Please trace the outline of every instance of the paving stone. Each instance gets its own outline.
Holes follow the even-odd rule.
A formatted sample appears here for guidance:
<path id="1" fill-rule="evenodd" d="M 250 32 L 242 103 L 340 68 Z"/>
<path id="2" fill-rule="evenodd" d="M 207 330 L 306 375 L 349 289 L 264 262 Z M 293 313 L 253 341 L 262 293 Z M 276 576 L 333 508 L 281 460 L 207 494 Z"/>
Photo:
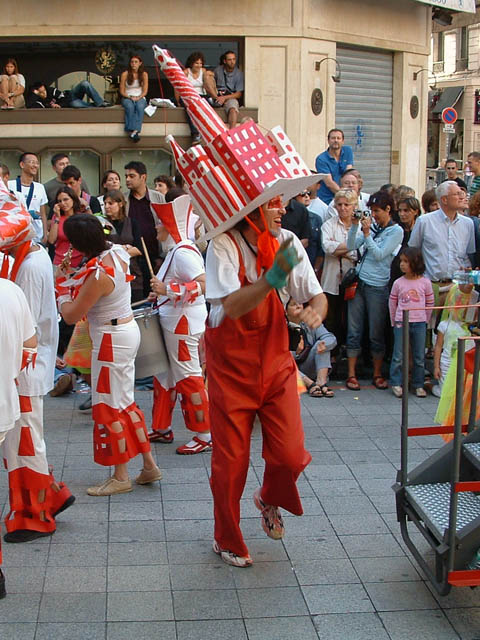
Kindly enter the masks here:
<path id="1" fill-rule="evenodd" d="M 109 523 L 109 543 L 115 542 L 119 543 L 124 542 L 144 542 L 165 541 L 164 523 L 160 521 L 152 521 L 154 522 L 143 521 L 140 527 L 136 522 L 128 521 L 116 521 Z"/>
<path id="2" fill-rule="evenodd" d="M 445 614 L 461 639 L 462 640 L 478 640 L 480 637 L 480 607 L 475 608 L 450 608 L 445 610 Z"/>
<path id="3" fill-rule="evenodd" d="M 323 558 L 298 561 L 293 561 L 293 566 L 299 585 L 339 584 L 359 583 L 360 580 L 351 561 L 347 559 L 335 558 Z"/>
<path id="4" fill-rule="evenodd" d="M 78 623 L 74 624 L 64 623 L 38 623 L 35 640 L 104 640 L 105 636 L 105 623 L 90 623 Z"/>
<path id="5" fill-rule="evenodd" d="M 395 582 L 418 581 L 421 579 L 413 565 L 407 557 L 393 557 L 391 558 L 383 557 L 381 558 L 353 558 L 352 563 L 361 580 L 365 583 L 372 582 Z"/>
<path id="6" fill-rule="evenodd" d="M 346 554 L 339 540 L 336 536 L 321 536 L 313 538 L 293 538 L 289 537 L 284 539 L 284 545 L 290 559 L 294 561 L 305 560 L 311 560 L 325 558 L 346 558 Z"/>
<path id="7" fill-rule="evenodd" d="M 155 565 L 151 566 L 110 566 L 108 569 L 108 592 L 127 591 L 154 591 L 170 589 L 170 582 L 169 567 L 165 565 Z"/>
<path id="8" fill-rule="evenodd" d="M 204 541 L 167 542 L 167 551 L 170 565 L 190 563 L 195 564 L 205 564 L 218 563 L 218 556 L 212 551 L 212 540 Z"/>
<path id="9" fill-rule="evenodd" d="M 351 613 L 347 614 L 331 614 L 314 616 L 313 620 L 318 636 L 318 640 L 390 640 L 390 638 L 377 614 L 371 613 Z"/>
<path id="10" fill-rule="evenodd" d="M 109 622 L 107 625 L 107 640 L 151 640 L 159 638 L 162 640 L 177 640 L 174 622 L 158 621 L 153 622 Z"/>
<path id="11" fill-rule="evenodd" d="M 330 480 L 326 479 L 320 480 L 311 480 L 310 484 L 314 490 L 316 495 L 322 501 L 324 497 L 332 499 L 338 497 L 361 496 L 363 493 L 359 483 L 353 477 L 350 479 L 344 479 L 340 482 L 337 480 Z"/>
<path id="12" fill-rule="evenodd" d="M 2 623 L 23 623 L 36 622 L 37 620 L 41 597 L 39 593 L 15 594 L 17 593 L 8 594 L 8 575 L 5 571 L 6 580 L 7 597 L 0 602 L 0 619 Z"/>
<path id="13" fill-rule="evenodd" d="M 305 469 L 304 473 L 309 481 L 334 480 L 349 480 L 353 479 L 353 475 L 347 465 L 315 465 L 311 464 Z"/>
<path id="14" fill-rule="evenodd" d="M 315 628 L 310 617 L 304 616 L 293 616 L 286 618 L 284 617 L 276 619 L 268 618 L 257 618 L 245 620 L 249 640 L 290 640 L 293 638 L 300 638 L 303 640 L 318 640 Z"/>
<path id="15" fill-rule="evenodd" d="M 175 620 L 195 620 L 220 619 L 228 619 L 241 618 L 242 616 L 236 593 L 234 590 L 218 590 L 212 589 L 208 590 L 173 591 L 173 597 L 175 616 Z"/>
<path id="16" fill-rule="evenodd" d="M 322 497 L 320 500 L 322 506 L 327 516 L 349 514 L 362 514 L 362 518 L 364 514 L 376 514 L 377 512 L 367 496 L 348 496 L 346 497 Z"/>
<path id="17" fill-rule="evenodd" d="M 170 591 L 164 590 L 165 591 L 147 592 L 121 592 L 108 594 L 107 615 L 107 621 L 128 621 L 132 622 L 139 621 L 168 620 L 174 620 L 173 614 L 172 597 Z"/>
<path id="18" fill-rule="evenodd" d="M 105 566 L 107 563 L 107 557 L 108 547 L 106 542 L 104 543 L 60 543 L 51 546 L 48 558 L 48 566 L 85 567 L 92 567 Z"/>
<path id="19" fill-rule="evenodd" d="M 367 558 L 404 556 L 405 554 L 402 548 L 391 534 L 367 534 L 365 535 L 358 535 L 340 536 L 340 541 L 349 557 L 354 558 Z"/>
<path id="20" fill-rule="evenodd" d="M 105 567 L 48 567 L 45 580 L 44 593 L 89 593 L 96 592 L 103 593 L 106 589 L 106 577 L 107 573 Z"/>
<path id="21" fill-rule="evenodd" d="M 79 521 L 75 519 L 68 522 L 61 522 L 59 518 L 57 529 L 52 539 L 52 543 L 84 543 L 107 542 L 108 534 L 108 522 L 106 518 L 101 522 L 92 521 L 86 522 Z"/>
<path id="22" fill-rule="evenodd" d="M 222 589 L 235 589 L 234 575 L 236 570 L 222 562 L 217 555 L 217 563 L 205 564 L 177 564 L 170 567 L 172 589 L 177 591 L 181 590 Z M 256 566 L 260 566 L 264 563 L 260 563 Z M 248 572 L 252 571 L 249 568 Z"/>
<path id="23" fill-rule="evenodd" d="M 357 535 L 368 534 L 381 534 L 390 532 L 380 515 L 367 512 L 365 513 L 360 507 L 357 513 L 348 515 L 330 515 L 329 518 L 334 529 L 337 535 L 347 535 L 353 532 Z"/>
<path id="24" fill-rule="evenodd" d="M 336 584 L 334 585 L 325 585 L 305 586 L 301 588 L 307 602 L 308 608 L 312 615 L 334 613 L 349 613 L 370 612 L 375 610 L 366 591 L 361 584 Z"/>
<path id="25" fill-rule="evenodd" d="M 460 608 L 477 607 L 479 603 L 479 597 L 478 588 L 473 589 L 467 588 L 453 588 L 447 596 L 439 596 L 431 585 L 427 582 L 427 587 L 435 599 L 440 605 L 442 609 L 447 610 L 451 608 Z"/>
<path id="26" fill-rule="evenodd" d="M 244 623 L 242 620 L 235 619 L 231 620 L 220 620 L 216 619 L 211 621 L 207 620 L 185 621 L 181 621 L 177 622 L 177 640 L 247 640 L 247 636 Z M 250 640 L 253 637 L 249 635 Z"/>
<path id="27" fill-rule="evenodd" d="M 0 622 L 0 638 L 4 639 L 19 640 L 34 640 L 36 625 L 35 623 L 6 623 Z M 2 611 L 1 606 L 0 608 L 0 614 Z"/>
<path id="28" fill-rule="evenodd" d="M 171 501 L 164 503 L 164 514 L 165 520 L 176 520 L 207 519 L 211 519 L 213 515 L 213 504 L 212 500 L 201 500 L 193 502 L 183 501 Z"/>
<path id="29" fill-rule="evenodd" d="M 106 595 L 98 593 L 80 593 L 76 594 L 68 593 L 64 593 L 60 596 L 55 593 L 43 594 L 39 615 L 39 622 L 104 622 L 105 618 Z"/>
<path id="30" fill-rule="evenodd" d="M 8 594 L 17 593 L 41 593 L 43 589 L 45 574 L 45 567 L 11 567 L 5 571 L 6 579 L 6 585 Z M 0 620 L 1 618 L 1 602 L 0 604 Z"/>
<path id="31" fill-rule="evenodd" d="M 212 500 L 212 495 L 209 483 L 207 481 L 202 484 L 197 483 L 193 484 L 171 485 L 165 485 L 162 489 L 162 497 L 164 501 L 181 500 L 185 501 L 208 500 Z"/>
<path id="32" fill-rule="evenodd" d="M 438 608 L 438 604 L 425 585 L 421 582 L 386 582 L 382 583 L 366 583 L 365 588 L 373 602 L 377 611 L 406 611 L 420 609 L 434 609 Z"/>
<path id="33" fill-rule="evenodd" d="M 300 588 L 296 587 L 278 587 L 276 588 L 268 588 L 238 589 L 238 596 L 242 612 L 244 618 L 253 618 L 268 617 L 274 618 L 288 616 L 299 616 L 308 615 L 308 611 Z"/>
<path id="34" fill-rule="evenodd" d="M 15 566 L 18 567 L 41 567 L 46 565 L 48 557 L 49 548 L 49 544 L 43 544 L 36 541 L 32 543 L 22 544 L 2 544 L 3 562 L 3 567 Z"/>
<path id="35" fill-rule="evenodd" d="M 166 537 L 167 541 L 180 541 L 209 540 L 213 541 L 214 522 L 212 518 L 211 520 L 166 520 L 165 525 Z M 242 521 L 242 529 L 244 526 L 244 521 Z"/>
<path id="36" fill-rule="evenodd" d="M 312 516 L 306 515 L 298 517 L 284 517 L 286 536 L 291 537 L 312 537 L 312 534 L 322 536 L 334 536 L 335 532 L 327 517 L 323 515 Z M 262 532 L 262 537 L 265 535 L 259 525 L 259 519 L 256 517 L 255 522 L 257 531 Z M 245 531 L 243 521 L 241 529 Z M 320 500 L 321 505 L 323 508 L 323 500 Z"/>
<path id="37" fill-rule="evenodd" d="M 110 512 L 109 517 L 110 521 L 141 521 L 162 520 L 162 506 L 159 495 L 159 501 L 154 503 L 148 502 L 135 502 L 128 504 L 121 502 L 111 502 L 110 507 Z"/>
<path id="38" fill-rule="evenodd" d="M 383 612 L 379 614 L 392 640 L 416 640 L 420 638 L 423 640 L 458 640 L 458 635 L 448 620 L 444 613 L 438 610 L 421 611 Z"/>
<path id="39" fill-rule="evenodd" d="M 108 566 L 131 565 L 136 565 L 167 564 L 166 543 L 160 542 L 134 542 L 130 543 L 110 543 L 108 546 Z"/>
<path id="40" fill-rule="evenodd" d="M 297 587 L 297 581 L 295 573 L 290 562 L 256 562 L 246 571 L 232 571 L 234 581 L 237 589 L 261 588 L 276 587 L 288 587 L 292 586 Z"/>

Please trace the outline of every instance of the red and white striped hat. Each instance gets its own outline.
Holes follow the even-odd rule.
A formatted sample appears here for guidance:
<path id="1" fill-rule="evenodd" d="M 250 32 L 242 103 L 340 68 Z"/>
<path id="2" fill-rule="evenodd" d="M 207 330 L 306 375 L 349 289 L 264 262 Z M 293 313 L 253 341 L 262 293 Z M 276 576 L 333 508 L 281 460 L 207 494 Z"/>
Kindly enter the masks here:
<path id="1" fill-rule="evenodd" d="M 11 193 L 0 178 L 0 250 L 5 251 L 31 239 L 35 234 L 31 217 L 29 213 L 15 195 Z"/>
<path id="2" fill-rule="evenodd" d="M 177 144 L 172 136 L 167 136 L 166 141 L 170 143 L 179 172 L 187 183 L 195 211 L 201 217 L 207 231 L 203 239 L 209 239 L 231 228 L 241 219 L 261 205 L 280 195 L 287 201 L 323 178 L 324 174 L 312 174 L 281 127 L 275 127 L 265 136 L 253 121 L 248 121 L 229 130 L 208 102 L 198 94 L 178 63 L 167 51 L 154 45 L 154 54 L 162 70 L 181 97 L 193 122 L 205 142 L 203 146 L 197 145 L 185 151 Z"/>
<path id="3" fill-rule="evenodd" d="M 190 217 L 193 213 L 192 204 L 189 195 L 185 194 L 176 198 L 173 202 L 159 204 L 151 202 L 151 206 L 156 213 L 160 221 L 166 228 L 176 244 L 189 239 L 188 234 L 189 225 L 190 221 Z"/>

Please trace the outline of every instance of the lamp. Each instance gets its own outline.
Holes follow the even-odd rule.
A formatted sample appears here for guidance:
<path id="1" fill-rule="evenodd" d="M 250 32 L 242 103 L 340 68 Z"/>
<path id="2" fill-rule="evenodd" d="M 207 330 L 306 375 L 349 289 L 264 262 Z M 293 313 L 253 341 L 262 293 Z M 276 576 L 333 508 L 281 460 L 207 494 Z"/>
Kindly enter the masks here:
<path id="1" fill-rule="evenodd" d="M 315 61 L 315 70 L 318 71 L 320 70 L 321 63 L 325 61 L 326 60 L 332 60 L 335 62 L 336 66 L 336 70 L 335 75 L 330 76 L 335 83 L 340 83 L 341 79 L 341 70 L 340 65 L 336 59 L 337 58 L 332 58 L 327 56 L 327 57 L 319 61 Z"/>
<path id="2" fill-rule="evenodd" d="M 452 23 L 452 14 L 448 10 L 441 8 L 437 7 L 433 9 L 432 16 L 432 20 L 436 22 L 442 26 L 450 26 Z"/>
<path id="3" fill-rule="evenodd" d="M 434 83 L 433 88 L 435 88 L 437 83 L 437 78 L 435 73 L 427 68 L 423 68 L 418 71 L 414 72 L 413 73 L 413 80 L 416 81 L 418 77 L 419 74 L 425 71 L 432 75 L 434 78 Z"/>

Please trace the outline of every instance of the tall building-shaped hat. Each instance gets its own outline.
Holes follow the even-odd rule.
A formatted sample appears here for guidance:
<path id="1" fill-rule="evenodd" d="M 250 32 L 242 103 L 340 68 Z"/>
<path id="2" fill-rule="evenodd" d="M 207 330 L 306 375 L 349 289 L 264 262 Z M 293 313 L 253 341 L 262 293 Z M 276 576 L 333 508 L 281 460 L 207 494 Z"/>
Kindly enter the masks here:
<path id="1" fill-rule="evenodd" d="M 6 251 L 32 238 L 35 234 L 33 226 L 31 222 L 31 217 L 29 213 L 15 195 L 11 193 L 0 178 L 0 251 Z"/>
<path id="2" fill-rule="evenodd" d="M 185 194 L 168 203 L 158 204 L 152 202 L 151 206 L 155 211 L 160 221 L 165 226 L 173 240 L 177 243 L 188 239 L 188 232 L 190 217 L 193 212 L 192 204 L 189 196 Z"/>
<path id="3" fill-rule="evenodd" d="M 285 201 L 295 196 L 304 189 L 322 179 L 324 174 L 312 174 L 281 127 L 275 127 L 265 136 L 253 121 L 248 121 L 229 130 L 208 102 L 197 93 L 177 62 L 168 51 L 153 45 L 154 53 L 162 70 L 181 97 L 195 126 L 199 131 L 205 143 L 184 151 L 175 141 L 173 136 L 167 136 L 175 158 L 178 170 L 188 185 L 194 208 L 204 223 L 207 232 L 204 238 L 209 239 L 230 228 L 249 213 L 276 196 L 282 195 Z"/>

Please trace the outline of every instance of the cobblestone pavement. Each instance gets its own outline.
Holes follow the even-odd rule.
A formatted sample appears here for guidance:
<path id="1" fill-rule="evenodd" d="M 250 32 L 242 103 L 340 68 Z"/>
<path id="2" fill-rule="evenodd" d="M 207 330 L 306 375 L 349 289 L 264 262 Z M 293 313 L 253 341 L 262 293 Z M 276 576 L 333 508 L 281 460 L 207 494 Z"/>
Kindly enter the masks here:
<path id="1" fill-rule="evenodd" d="M 299 481 L 305 512 L 303 517 L 286 516 L 286 538 L 278 543 L 265 537 L 251 497 L 262 474 L 260 430 L 254 430 L 250 469 L 242 506 L 242 526 L 255 565 L 248 569 L 236 569 L 223 564 L 211 550 L 213 519 L 208 479 L 210 454 L 182 457 L 175 454 L 175 445 L 154 445 L 154 451 L 165 478 L 152 486 L 136 486 L 131 493 L 107 498 L 86 496 L 86 486 L 106 478 L 109 472 L 92 461 L 91 417 L 75 408 L 86 397 L 79 393 L 45 401 L 48 460 L 78 498 L 75 505 L 59 516 L 55 535 L 26 545 L 3 544 L 8 597 L 0 603 L 0 638 L 16 640 L 137 640 L 159 638 L 166 640 L 409 640 L 480 639 L 479 591 L 459 588 L 443 599 L 436 596 L 405 549 L 395 517 L 394 495 L 391 489 L 400 456 L 400 402 L 390 392 L 371 389 L 354 392 L 338 389 L 334 399 L 302 397 L 307 445 L 314 458 Z M 417 399 L 411 395 L 411 425 L 430 425 L 436 404 L 435 398 Z M 439 438 L 413 438 L 410 458 L 415 465 L 439 446 Z M 180 411 L 174 419 L 176 445 L 187 440 Z M 138 404 L 150 415 L 151 393 L 137 392 Z M 4 509 L 7 501 L 7 476 L 1 471 L 0 496 Z M 134 461 L 129 472 L 133 476 L 142 463 Z"/>

